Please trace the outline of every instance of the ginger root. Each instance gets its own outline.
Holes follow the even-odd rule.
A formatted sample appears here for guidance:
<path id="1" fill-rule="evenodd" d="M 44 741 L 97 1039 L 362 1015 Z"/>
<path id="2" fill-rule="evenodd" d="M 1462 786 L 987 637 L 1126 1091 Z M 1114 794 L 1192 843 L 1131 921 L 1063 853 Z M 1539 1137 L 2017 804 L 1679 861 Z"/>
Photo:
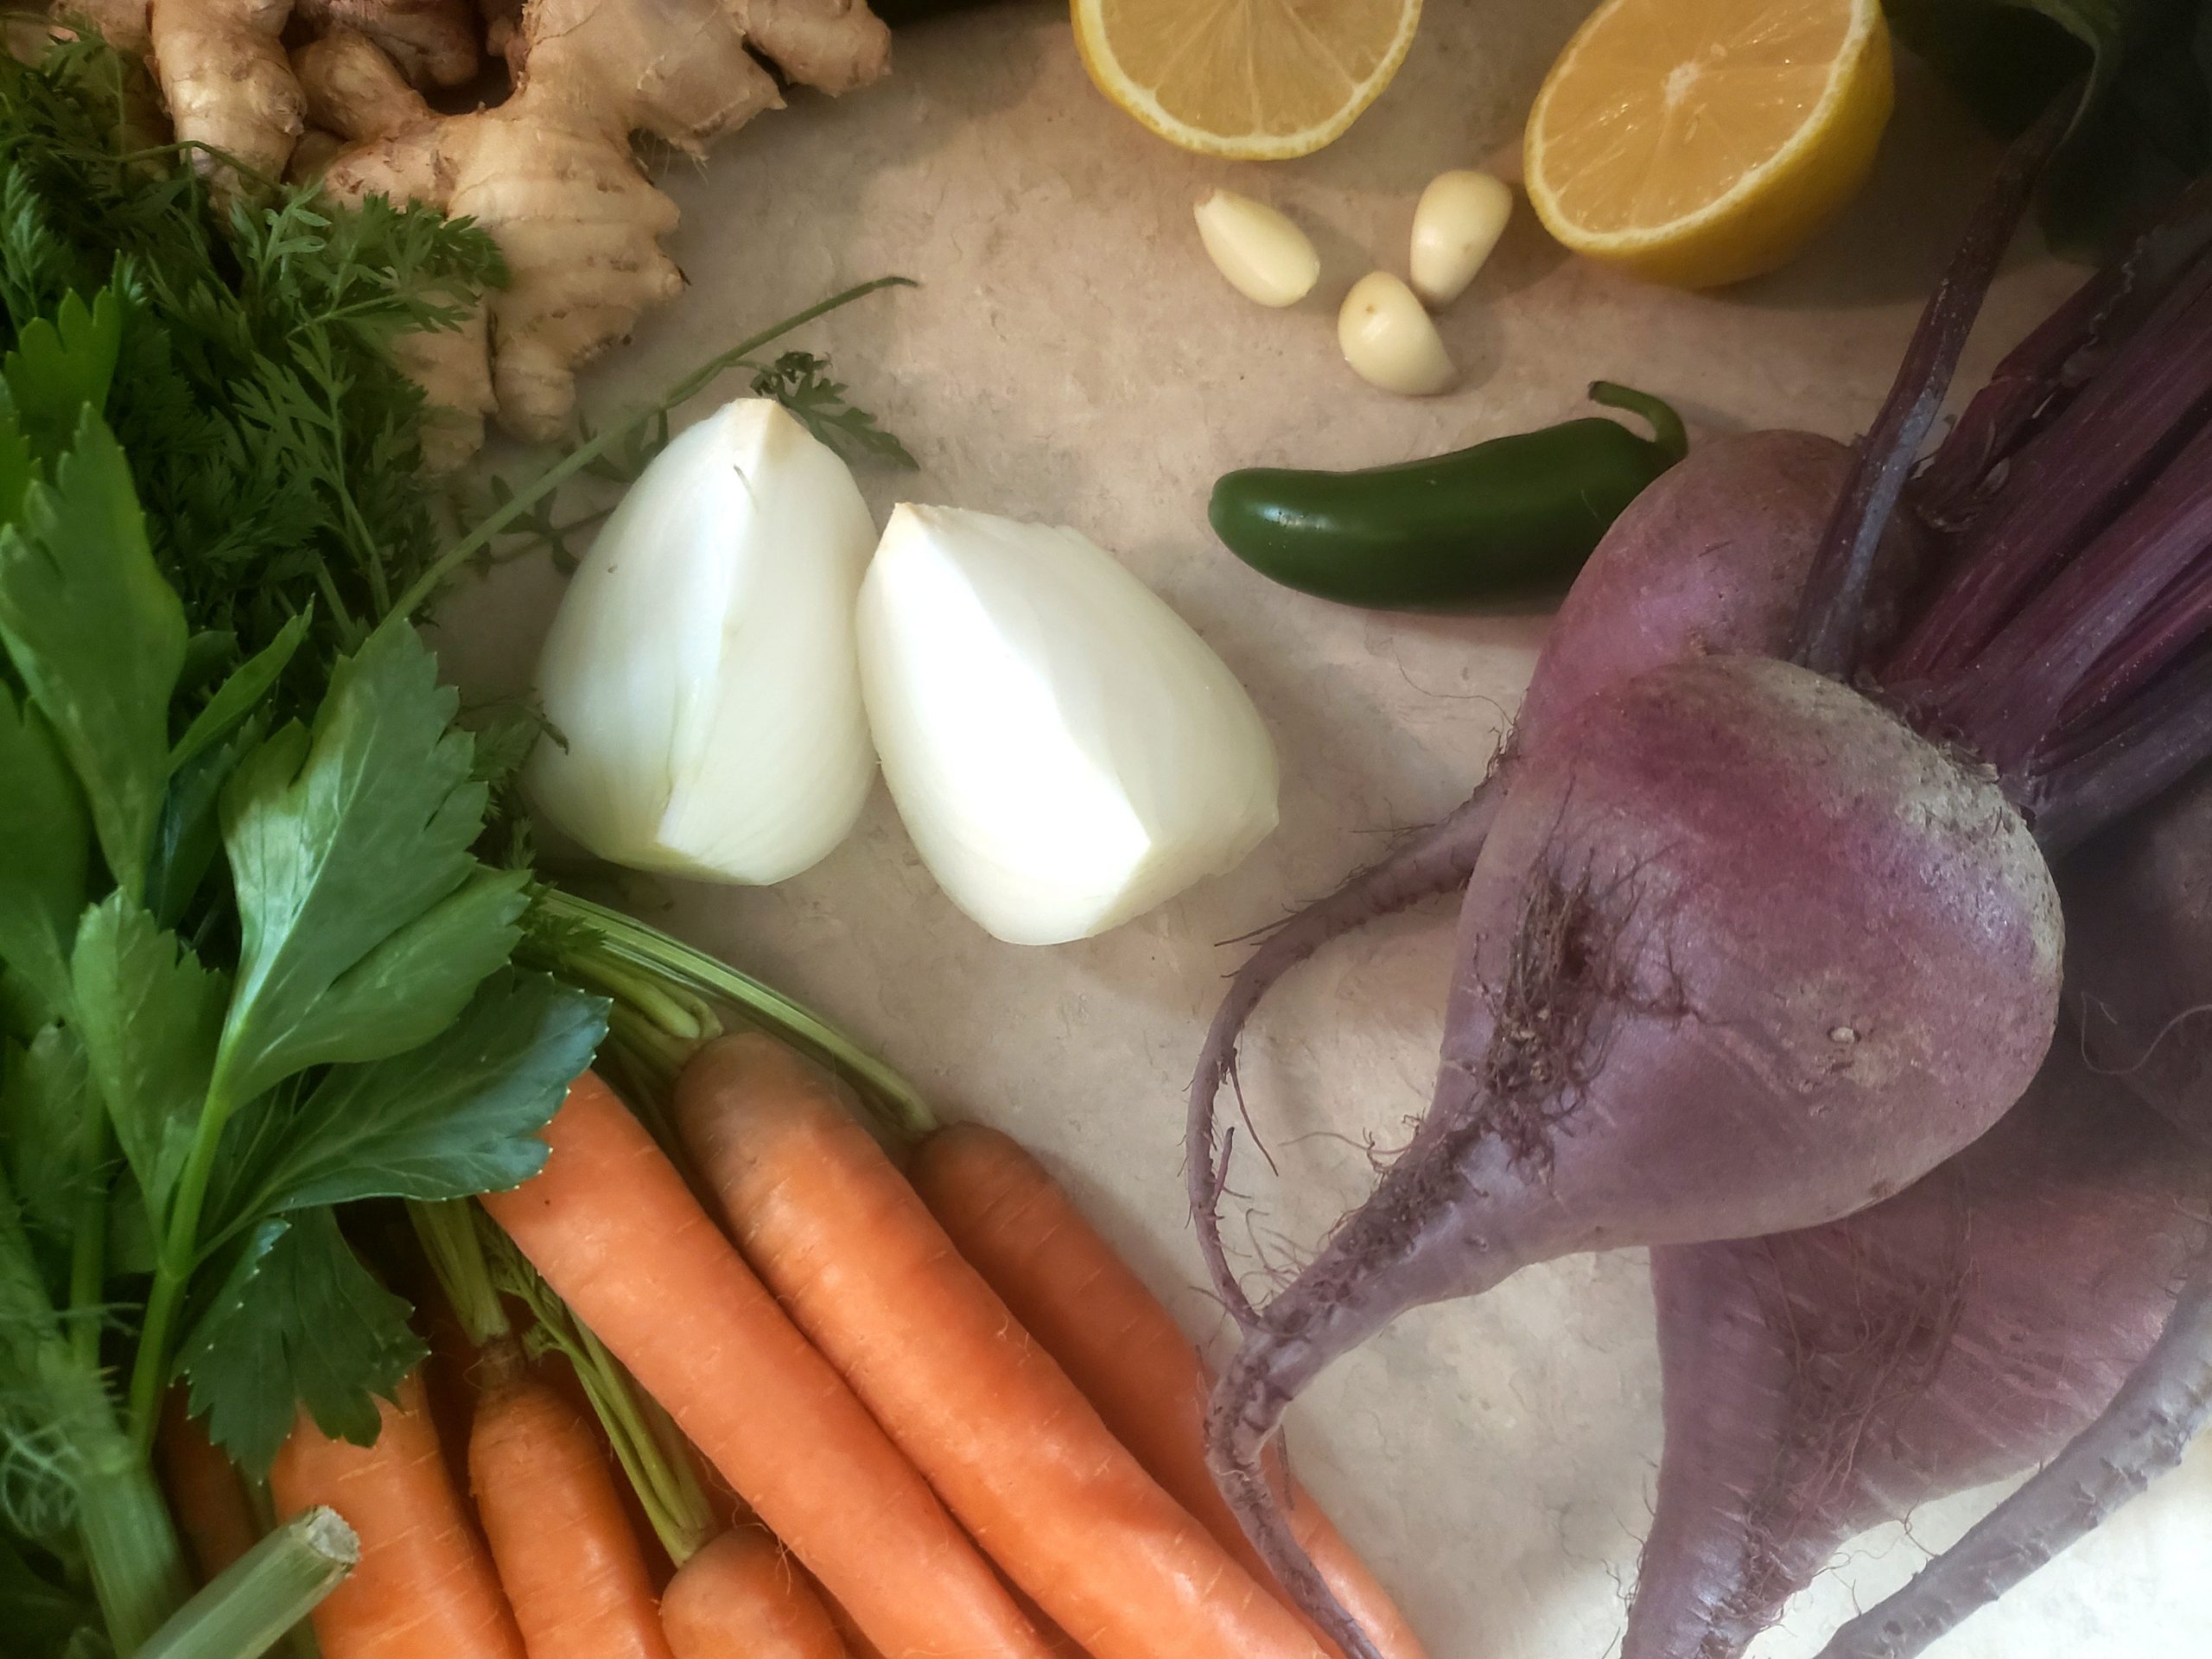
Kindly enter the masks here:
<path id="1" fill-rule="evenodd" d="M 747 49 L 739 10 L 762 29 L 753 41 L 798 79 L 842 91 L 881 73 L 887 61 L 888 32 L 857 0 L 762 0 L 727 10 L 722 0 L 529 0 L 506 45 L 515 91 L 496 107 L 440 116 L 407 87 L 390 59 L 362 35 L 338 29 L 296 54 L 297 73 L 316 124 L 353 141 L 327 164 L 323 186 L 340 200 L 416 200 L 476 221 L 499 243 L 509 267 L 509 285 L 486 299 L 490 399 L 504 428 L 528 442 L 551 442 L 564 435 L 575 404 L 575 369 L 630 331 L 644 308 L 680 293 L 684 277 L 658 245 L 677 225 L 677 207 L 644 176 L 630 149 L 632 134 L 647 133 L 696 155 L 710 138 L 782 102 L 774 80 Z M 410 365 L 443 416 L 441 460 L 480 432 L 483 382 L 462 361 L 467 336 L 440 334 L 404 342 Z"/>
<path id="2" fill-rule="evenodd" d="M 280 178 L 304 126 L 301 93 L 281 41 L 291 10 L 291 0 L 151 0 L 146 19 L 154 68 L 179 142 L 207 146 L 248 169 L 249 179 L 204 150 L 194 158 L 220 201 L 246 191 L 251 177 Z"/>
<path id="3" fill-rule="evenodd" d="M 464 86 L 480 72 L 482 56 L 480 27 L 472 0 L 296 0 L 295 16 L 322 34 L 340 28 L 358 32 L 382 48 L 412 86 L 444 88 Z"/>

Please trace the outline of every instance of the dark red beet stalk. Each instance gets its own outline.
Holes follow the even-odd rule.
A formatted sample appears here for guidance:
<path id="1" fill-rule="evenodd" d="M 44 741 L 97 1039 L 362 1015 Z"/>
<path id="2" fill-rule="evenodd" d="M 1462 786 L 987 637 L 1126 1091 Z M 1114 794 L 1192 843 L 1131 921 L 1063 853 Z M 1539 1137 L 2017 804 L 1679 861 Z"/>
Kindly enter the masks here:
<path id="1" fill-rule="evenodd" d="M 1851 1537 L 1941 1497 L 2033 1467 L 2098 1418 L 2152 1345 L 2174 1308 L 2180 1276 L 2205 1241 L 2212 1161 L 2061 1041 L 2024 1100 L 1990 1134 L 1893 1199 L 1832 1225 L 1769 1238 L 1664 1249 L 1652 1253 L 1668 1426 L 1656 1503 L 1621 1659 L 1735 1659 Z"/>

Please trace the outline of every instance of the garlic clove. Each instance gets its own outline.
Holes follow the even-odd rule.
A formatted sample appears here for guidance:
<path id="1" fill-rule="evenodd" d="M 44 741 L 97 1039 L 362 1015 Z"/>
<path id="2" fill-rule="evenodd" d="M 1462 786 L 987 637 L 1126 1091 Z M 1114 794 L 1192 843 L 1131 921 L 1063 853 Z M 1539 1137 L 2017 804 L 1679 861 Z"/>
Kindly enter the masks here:
<path id="1" fill-rule="evenodd" d="M 1313 289 L 1319 273 L 1319 259 L 1312 242 L 1294 223 L 1276 209 L 1234 192 L 1217 188 L 1195 206 L 1194 213 L 1202 242 L 1217 268 L 1240 292 L 1261 304 L 1278 308 L 1294 305 Z"/>
<path id="2" fill-rule="evenodd" d="M 1412 289 L 1431 307 L 1446 304 L 1464 292 L 1492 252 L 1511 214 L 1511 188 L 1491 174 L 1464 168 L 1444 173 L 1431 181 L 1420 198 L 1413 220 L 1410 271 Z"/>
<path id="3" fill-rule="evenodd" d="M 1377 270 L 1360 279 L 1346 296 L 1338 316 L 1338 340 L 1345 360 L 1363 379 L 1383 390 L 1410 396 L 1433 395 L 1446 389 L 1456 378 L 1456 370 L 1430 317 L 1411 289 L 1394 274 Z"/>

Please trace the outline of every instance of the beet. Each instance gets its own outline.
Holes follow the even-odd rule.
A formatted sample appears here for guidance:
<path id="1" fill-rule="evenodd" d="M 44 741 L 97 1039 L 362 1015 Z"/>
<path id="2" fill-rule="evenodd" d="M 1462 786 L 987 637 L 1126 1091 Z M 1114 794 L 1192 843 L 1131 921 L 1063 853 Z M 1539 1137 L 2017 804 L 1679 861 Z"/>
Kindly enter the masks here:
<path id="1" fill-rule="evenodd" d="M 1759 634 L 1799 587 L 1786 659 L 1724 652 L 1667 660 L 1700 606 L 1667 604 L 1664 556 L 1688 566 L 1714 540 L 1758 544 L 1732 517 L 1758 489 L 1721 493 L 1707 522 L 1680 518 L 1616 600 L 1599 597 L 1611 568 L 1594 568 L 1570 598 L 1554 673 L 1453 841 L 1426 845 L 1433 880 L 1481 834 L 1462 907 L 1459 952 L 1435 1093 L 1414 1139 L 1305 1269 L 1262 1309 L 1243 1301 L 1219 1244 L 1213 1103 L 1242 1008 L 1210 1045 L 1192 1088 L 1189 1179 L 1207 1260 L 1248 1332 L 1208 1411 L 1211 1465 L 1256 1545 L 1300 1605 L 1353 1659 L 1374 1652 L 1302 1556 L 1261 1475 L 1260 1451 L 1291 1401 L 1325 1366 L 1410 1306 L 1483 1291 L 1521 1266 L 1574 1250 L 1729 1240 L 1818 1225 L 1890 1197 L 1974 1141 L 2014 1103 L 2043 1061 L 2054 1027 L 2061 936 L 2054 886 L 2031 822 L 2068 846 L 2156 793 L 2212 749 L 2211 561 L 2194 538 L 2212 481 L 2188 462 L 2212 401 L 2212 257 L 2201 246 L 2128 306 L 2074 302 L 2009 360 L 2037 390 L 1974 433 L 1981 469 L 1956 468 L 1932 576 L 1885 626 L 1893 510 L 2009 227 L 2061 123 L 2044 121 L 2015 154 L 1923 318 L 1900 377 L 1803 569 L 1747 559 L 1745 633 Z M 2194 401 L 2177 396 L 2172 358 L 2200 383 Z M 2021 492 L 2054 491 L 2065 481 L 2046 518 Z M 2098 282 L 2136 291 L 2128 262 Z M 2088 351 L 2095 372 L 2061 372 Z"/>
<path id="2" fill-rule="evenodd" d="M 2061 1042 L 2021 1103 L 1990 1134 L 1891 1200 L 1827 1226 L 1754 1240 L 1662 1248 L 1652 1252 L 1667 1429 L 1657 1497 L 1621 1659 L 1735 1659 L 1851 1537 L 1939 1497 L 2032 1468 L 2095 1420 L 2159 1336 L 2189 1262 L 2205 1243 L 2212 1160 Z"/>

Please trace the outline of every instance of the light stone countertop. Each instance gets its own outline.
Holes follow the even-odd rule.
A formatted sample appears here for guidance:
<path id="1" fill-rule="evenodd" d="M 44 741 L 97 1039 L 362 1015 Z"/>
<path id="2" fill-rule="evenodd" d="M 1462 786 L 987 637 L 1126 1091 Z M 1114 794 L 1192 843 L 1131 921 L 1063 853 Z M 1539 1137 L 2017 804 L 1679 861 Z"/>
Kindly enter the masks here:
<path id="1" fill-rule="evenodd" d="M 674 378 L 709 352 L 849 282 L 896 270 L 924 286 L 867 301 L 802 334 L 923 461 L 918 474 L 862 471 L 873 505 L 913 498 L 1073 524 L 1120 555 L 1208 638 L 1253 690 L 1283 757 L 1282 828 L 1242 868 L 1097 941 L 1045 950 L 996 944 L 938 895 L 880 789 L 855 836 L 814 871 L 772 890 L 631 887 L 629 903 L 845 1022 L 915 1078 L 946 1110 L 1002 1124 L 1041 1154 L 1196 1333 L 1218 1342 L 1225 1322 L 1204 1293 L 1181 1188 L 1182 1094 L 1202 1028 L 1243 936 L 1373 856 L 1391 831 L 1442 814 L 1482 772 L 1544 632 L 1538 613 L 1446 621 L 1341 610 L 1265 584 L 1212 543 L 1203 515 L 1210 481 L 1232 466 L 1270 461 L 1347 467 L 1400 459 L 1576 416 L 1591 378 L 1619 378 L 1676 401 L 1698 433 L 1790 424 L 1849 438 L 1875 410 L 1933 272 L 1990 168 L 1993 149 L 1909 65 L 1876 182 L 1846 218 L 1784 275 L 1713 296 L 1655 290 L 1563 257 L 1522 205 L 1493 262 L 1441 326 L 1466 375 L 1456 394 L 1414 403 L 1367 390 L 1336 356 L 1333 304 L 1371 264 L 1402 267 L 1413 200 L 1437 170 L 1485 163 L 1516 177 L 1520 118 L 1586 0 L 1435 0 L 1399 81 L 1338 145 L 1300 163 L 1241 166 L 1181 154 L 1149 136 L 1094 94 L 1057 6 L 989 11 L 902 33 L 890 82 L 837 103 L 804 95 L 667 181 L 686 219 L 670 245 L 694 286 L 588 382 L 600 408 Z M 1413 1313 L 1320 1380 L 1291 1416 L 1297 1466 L 1395 1588 L 1438 1659 L 1601 1659 L 1614 1649 L 1645 1522 L 1659 1439 L 1656 1363 L 1643 1259 L 1631 1252 L 1529 1269 L 1482 1301 Z M 1449 909 L 1435 906 L 1340 944 L 1275 994 L 1247 1041 L 1246 1088 L 1282 1172 L 1240 1162 L 1255 1238 L 1277 1258 L 1318 1238 L 1370 1180 L 1363 1139 L 1394 1145 L 1427 1096 L 1449 959 Z M 2106 1531 L 1940 1648 L 1953 1659 L 2196 1659 L 2212 1633 L 2212 1445 Z M 1230 289 L 1198 251 L 1190 207 L 1217 183 L 1275 201 L 1314 231 L 1325 260 L 1318 292 L 1289 313 L 1264 312 Z M 447 661 L 472 690 L 522 685 L 559 586 L 543 565 L 514 564 L 448 606 Z M 1754 1651 L 1764 1659 L 1806 1654 L 1855 1601 L 1884 1592 L 1990 1501 L 1980 1494 L 1864 1539 Z M 1967 385 L 2079 275 L 2024 253 L 2004 274 L 1967 365 Z"/>

